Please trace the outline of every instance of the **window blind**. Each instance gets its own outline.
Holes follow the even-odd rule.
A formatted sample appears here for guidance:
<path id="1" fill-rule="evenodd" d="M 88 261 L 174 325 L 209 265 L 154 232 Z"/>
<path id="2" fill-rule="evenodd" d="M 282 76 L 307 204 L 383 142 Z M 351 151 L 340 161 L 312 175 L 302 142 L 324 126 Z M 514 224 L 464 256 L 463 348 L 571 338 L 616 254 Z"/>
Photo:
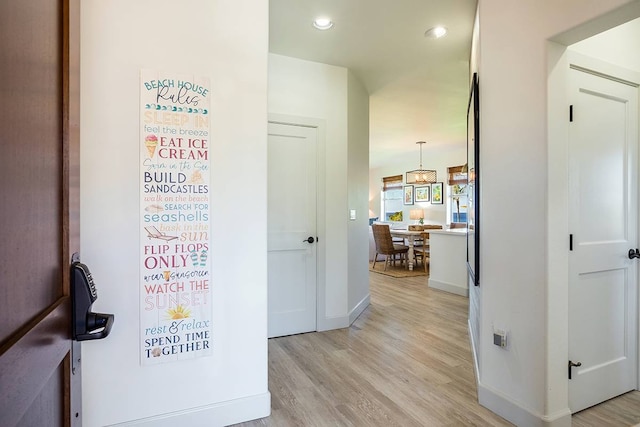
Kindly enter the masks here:
<path id="1" fill-rule="evenodd" d="M 467 173 L 463 171 L 464 164 L 459 166 L 447 167 L 448 179 L 448 185 L 467 185 Z"/>
<path id="2" fill-rule="evenodd" d="M 392 189 L 401 189 L 403 184 L 403 176 L 401 175 L 396 175 L 394 176 L 384 177 L 382 178 L 383 184 L 383 191 L 386 191 Z"/>

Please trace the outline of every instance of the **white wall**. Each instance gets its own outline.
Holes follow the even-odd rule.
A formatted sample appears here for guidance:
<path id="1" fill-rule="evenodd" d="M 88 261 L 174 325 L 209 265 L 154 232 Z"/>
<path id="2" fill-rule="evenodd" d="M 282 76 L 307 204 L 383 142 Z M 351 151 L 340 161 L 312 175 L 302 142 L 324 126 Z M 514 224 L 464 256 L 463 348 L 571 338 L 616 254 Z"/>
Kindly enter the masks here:
<path id="1" fill-rule="evenodd" d="M 348 193 L 348 209 L 356 211 L 356 219 L 348 221 L 348 307 L 350 323 L 369 305 L 369 293 L 368 250 L 369 246 L 368 229 L 369 127 L 369 95 L 365 88 L 350 70 L 348 76 L 348 175 L 347 179 Z"/>
<path id="2" fill-rule="evenodd" d="M 403 205 L 403 224 L 415 223 L 415 220 L 409 220 L 409 210 L 420 208 L 424 209 L 425 215 L 424 223 L 429 224 L 439 224 L 443 225 L 447 223 L 446 206 L 446 199 L 448 195 L 446 191 L 447 181 L 447 167 L 462 165 L 466 163 L 467 154 L 466 141 L 446 148 L 442 147 L 430 150 L 427 143 L 423 148 L 423 168 L 436 170 L 438 182 L 443 182 L 445 200 L 443 204 L 432 204 L 428 202 L 420 202 L 413 205 Z M 388 176 L 403 175 L 403 182 L 406 178 L 406 172 L 417 169 L 419 165 L 419 149 L 417 145 L 415 153 L 405 155 L 403 159 L 399 159 L 382 167 L 371 169 L 369 175 L 369 207 L 379 219 L 383 220 L 381 213 L 381 200 L 382 178 Z"/>
<path id="3" fill-rule="evenodd" d="M 474 359 L 475 359 L 476 375 L 479 375 L 478 368 L 480 349 L 480 339 L 481 309 L 482 287 L 474 286 L 473 279 L 469 274 L 467 282 L 469 294 L 469 331 Z M 479 45 L 479 29 L 480 25 L 479 16 L 476 9 L 476 14 L 472 36 L 472 42 L 470 60 L 470 87 L 473 76 L 478 70 L 478 64 L 480 56 Z"/>
<path id="4" fill-rule="evenodd" d="M 83 413 L 85 426 L 103 426 L 117 423 L 163 425 L 219 426 L 269 414 L 270 397 L 267 389 L 266 202 L 267 69 L 268 3 L 256 0 L 213 1 L 209 0 L 186 0 L 178 4 L 166 0 L 112 1 L 84 0 L 82 6 L 81 73 L 81 206 L 82 260 L 90 266 L 97 283 L 99 298 L 93 309 L 116 314 L 112 334 L 104 340 L 83 343 Z M 207 76 L 211 78 L 211 241 L 213 321 L 213 357 L 141 368 L 139 360 L 139 198 L 138 183 L 139 69 L 148 68 Z"/>
<path id="5" fill-rule="evenodd" d="M 570 46 L 570 50 L 590 56 L 595 57 L 603 61 L 625 68 L 636 71 L 640 71 L 640 34 L 640 18 L 632 21 L 606 31 L 588 39 L 579 42 Z"/>
<path id="6" fill-rule="evenodd" d="M 348 69 L 307 61 L 269 53 L 268 102 L 268 113 L 310 118 L 324 121 L 326 130 L 324 144 L 324 160 L 325 178 L 319 185 L 325 196 L 325 209 L 318 217 L 319 222 L 324 220 L 325 236 L 318 236 L 324 242 L 323 253 L 318 256 L 324 258 L 327 270 L 319 273 L 319 280 L 324 281 L 325 299 L 318 304 L 320 309 L 324 309 L 324 313 L 320 313 L 318 328 L 323 329 L 348 326 L 348 188 L 347 184 L 348 168 Z"/>
<path id="7" fill-rule="evenodd" d="M 549 286 L 547 247 L 547 239 L 558 238 L 547 233 L 547 187 L 548 160 L 547 155 L 547 79 L 548 39 L 626 3 L 639 3 L 620 0 L 592 2 L 573 0 L 558 2 L 522 1 L 515 3 L 505 0 L 479 1 L 480 30 L 479 34 L 480 124 L 480 180 L 481 196 L 480 243 L 480 284 L 482 288 L 480 338 L 480 369 L 479 398 L 481 403 L 519 425 L 571 425 L 566 395 L 555 391 L 566 378 L 566 346 L 550 347 L 555 341 L 546 339 L 556 328 L 565 334 L 555 342 L 566 343 L 566 315 L 567 305 L 555 304 L 554 297 L 562 298 L 562 291 Z M 508 330 L 509 346 L 507 350 L 491 345 L 493 327 Z M 505 195 L 509 195 L 509 203 L 505 203 Z M 523 253 L 514 252 L 522 247 Z"/>

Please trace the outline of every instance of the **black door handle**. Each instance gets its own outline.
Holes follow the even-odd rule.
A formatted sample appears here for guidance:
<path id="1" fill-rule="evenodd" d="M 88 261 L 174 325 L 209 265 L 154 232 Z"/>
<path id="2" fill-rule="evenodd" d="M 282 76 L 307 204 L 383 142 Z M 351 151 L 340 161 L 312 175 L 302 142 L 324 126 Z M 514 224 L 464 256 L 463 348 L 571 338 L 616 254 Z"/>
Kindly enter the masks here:
<path id="1" fill-rule="evenodd" d="M 305 242 L 312 244 L 310 243 L 314 243 L 315 239 L 311 236 L 310 236 L 306 239 L 302 241 Z M 640 258 L 640 255 L 639 256 Z"/>
<path id="2" fill-rule="evenodd" d="M 640 258 L 640 252 L 637 247 L 634 251 L 634 249 L 629 249 L 628 255 L 629 259 Z"/>
<path id="3" fill-rule="evenodd" d="M 581 367 L 583 363 L 579 362 L 573 362 L 570 360 L 569 359 L 568 366 L 568 379 L 571 380 L 572 378 L 572 368 L 575 367 Z"/>

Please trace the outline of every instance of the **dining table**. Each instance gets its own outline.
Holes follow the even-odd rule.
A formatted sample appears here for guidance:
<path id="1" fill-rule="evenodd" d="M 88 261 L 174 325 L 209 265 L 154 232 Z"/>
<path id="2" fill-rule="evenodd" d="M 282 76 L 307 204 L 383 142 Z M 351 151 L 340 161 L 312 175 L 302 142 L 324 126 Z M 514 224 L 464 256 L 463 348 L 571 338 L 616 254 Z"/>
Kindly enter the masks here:
<path id="1" fill-rule="evenodd" d="M 408 252 L 408 266 L 409 270 L 413 270 L 415 258 L 414 249 L 415 240 L 420 239 L 425 231 L 424 230 L 420 230 L 394 229 L 390 229 L 390 233 L 392 237 L 397 237 L 402 238 L 407 240 L 409 249 Z"/>

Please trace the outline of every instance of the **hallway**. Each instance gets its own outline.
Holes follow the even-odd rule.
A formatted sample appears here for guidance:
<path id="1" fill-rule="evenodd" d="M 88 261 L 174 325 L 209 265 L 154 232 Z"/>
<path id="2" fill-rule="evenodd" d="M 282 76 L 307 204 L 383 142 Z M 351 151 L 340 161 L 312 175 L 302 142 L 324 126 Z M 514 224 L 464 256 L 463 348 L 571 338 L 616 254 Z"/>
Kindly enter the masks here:
<path id="1" fill-rule="evenodd" d="M 270 418 L 242 424 L 247 426 L 414 426 L 478 425 L 507 426 L 511 425 L 476 402 L 475 381 L 467 329 L 467 298 L 426 288 L 426 276 L 398 279 L 370 272 L 371 306 L 347 329 L 277 338 L 269 341 L 269 388 L 272 394 L 272 414 Z"/>
<path id="2" fill-rule="evenodd" d="M 467 298 L 427 288 L 425 276 L 397 279 L 370 272 L 371 306 L 347 329 L 277 338 L 269 340 L 269 389 L 272 395 L 272 412 L 271 417 L 237 425 L 244 427 L 271 426 L 277 427 L 296 426 L 506 426 L 512 425 L 477 403 L 474 372 L 467 331 Z M 640 392 L 634 392 L 574 416 L 573 425 L 582 427 L 597 426 L 628 426 L 640 422 Z"/>

